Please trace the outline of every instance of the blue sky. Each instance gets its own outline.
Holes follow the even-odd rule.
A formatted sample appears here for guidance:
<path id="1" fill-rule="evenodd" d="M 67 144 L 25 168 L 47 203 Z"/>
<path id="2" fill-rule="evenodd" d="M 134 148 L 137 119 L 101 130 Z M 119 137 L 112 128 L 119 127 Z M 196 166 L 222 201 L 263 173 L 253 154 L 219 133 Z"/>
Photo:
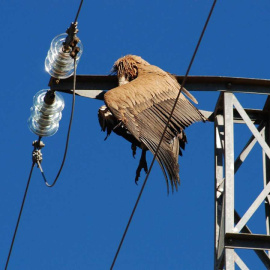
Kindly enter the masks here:
<path id="1" fill-rule="evenodd" d="M 138 186 L 133 182 L 140 155 L 133 159 L 129 143 L 113 134 L 104 142 L 105 134 L 101 132 L 97 118 L 97 111 L 103 102 L 77 97 L 67 160 L 59 181 L 54 188 L 48 189 L 44 184 L 39 170 L 35 168 L 8 269 L 66 269 L 109 269 L 144 178 L 143 173 Z M 1 0 L 0 5 L 2 44 L 2 52 L 0 104 L 1 108 L 0 120 L 2 127 L 0 133 L 1 148 L 0 231 L 0 269 L 4 268 L 31 164 L 32 141 L 37 137 L 28 130 L 27 124 L 33 97 L 39 90 L 48 88 L 49 75 L 45 72 L 44 61 L 52 39 L 66 30 L 74 19 L 80 1 L 65 0 L 29 1 Z M 115 269 L 212 269 L 214 244 L 214 129 L 212 123 L 197 123 L 187 129 L 188 144 L 183 156 L 179 159 L 181 184 L 179 191 L 167 196 L 166 184 L 159 166 L 155 164 L 116 263 Z M 85 48 L 78 67 L 77 74 L 108 74 L 115 60 L 127 54 L 135 54 L 173 74 L 184 75 L 213 1 L 183 1 L 84 1 L 79 17 L 79 36 Z M 207 75 L 258 78 L 269 79 L 269 47 L 270 1 L 229 1 L 218 2 L 191 70 L 190 75 Z M 257 146 L 237 174 L 236 193 L 236 208 L 242 215 L 262 188 L 261 149 Z M 66 104 L 58 133 L 52 137 L 44 138 L 43 167 L 50 182 L 55 176 L 62 160 L 71 106 L 71 96 L 63 94 Z M 219 93 L 193 92 L 198 100 L 200 109 L 213 111 Z M 244 107 L 261 109 L 267 96 L 236 95 Z M 236 156 L 244 145 L 250 134 L 246 127 L 237 125 L 235 129 Z M 255 233 L 264 233 L 262 206 L 248 224 Z M 238 252 L 251 269 L 264 269 L 252 251 Z M 147 159 L 151 161 L 152 156 L 148 152 Z"/>

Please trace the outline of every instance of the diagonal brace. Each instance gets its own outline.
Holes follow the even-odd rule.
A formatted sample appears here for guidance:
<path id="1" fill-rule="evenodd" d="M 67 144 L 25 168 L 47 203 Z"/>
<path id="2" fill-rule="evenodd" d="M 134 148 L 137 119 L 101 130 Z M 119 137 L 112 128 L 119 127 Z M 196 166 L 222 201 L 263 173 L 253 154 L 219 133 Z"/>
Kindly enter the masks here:
<path id="1" fill-rule="evenodd" d="M 234 95 L 233 98 L 233 103 L 235 107 L 243 119 L 246 123 L 248 127 L 258 141 L 261 146 L 269 158 L 270 158 L 270 148 L 262 137 L 257 129 L 250 119 L 245 111 L 238 101 Z"/>
<path id="2" fill-rule="evenodd" d="M 262 191 L 259 195 L 246 212 L 241 219 L 237 224 L 233 230 L 235 232 L 240 232 L 245 225 L 251 217 L 261 204 L 269 193 L 270 193 L 270 182 L 269 182 Z"/>
<path id="3" fill-rule="evenodd" d="M 241 153 L 240 153 L 238 157 L 235 161 L 235 173 L 237 172 L 240 167 L 247 157 L 250 152 L 253 148 L 257 141 L 257 140 L 253 134 L 251 137 L 244 148 L 243 149 Z M 263 134 L 265 127 L 264 123 L 263 123 L 259 125 L 258 130 L 260 134 Z"/>

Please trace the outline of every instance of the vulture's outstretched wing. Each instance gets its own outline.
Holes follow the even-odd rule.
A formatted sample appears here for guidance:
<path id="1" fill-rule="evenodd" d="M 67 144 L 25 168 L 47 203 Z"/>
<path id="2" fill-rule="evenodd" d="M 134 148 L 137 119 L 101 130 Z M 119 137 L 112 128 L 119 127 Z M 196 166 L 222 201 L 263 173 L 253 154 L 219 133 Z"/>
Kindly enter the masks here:
<path id="1" fill-rule="evenodd" d="M 104 97 L 106 105 L 117 119 L 121 121 L 138 141 L 143 142 L 148 149 L 154 154 L 157 148 L 180 87 L 175 78 L 155 66 L 148 65 L 147 68 L 147 73 L 140 74 L 136 79 L 126 84 L 122 85 L 107 92 Z M 165 134 L 162 144 L 157 155 L 157 159 L 162 169 L 168 185 L 167 173 L 171 182 L 172 188 L 180 183 L 179 174 L 178 156 L 179 150 L 179 141 L 184 135 L 183 129 L 194 122 L 206 120 L 204 116 L 195 108 L 183 94 L 181 94 L 174 112 L 173 116 Z M 154 69 L 152 73 L 150 69 Z"/>

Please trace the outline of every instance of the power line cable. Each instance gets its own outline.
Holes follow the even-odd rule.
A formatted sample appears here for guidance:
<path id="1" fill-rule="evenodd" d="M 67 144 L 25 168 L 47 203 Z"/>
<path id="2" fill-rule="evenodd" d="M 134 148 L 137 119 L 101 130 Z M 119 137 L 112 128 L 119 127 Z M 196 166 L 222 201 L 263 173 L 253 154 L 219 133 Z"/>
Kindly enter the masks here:
<path id="1" fill-rule="evenodd" d="M 120 242 L 116 253 L 114 259 L 110 268 L 112 270 L 116 261 L 121 248 L 127 232 L 135 212 L 140 199 L 147 181 L 153 166 L 155 160 L 159 150 L 161 144 L 171 119 L 176 106 L 181 93 L 187 79 L 190 70 L 196 55 L 202 39 L 203 37 L 209 21 L 213 12 L 217 0 L 214 0 L 206 21 L 205 23 L 196 47 L 188 67 L 184 78 L 179 91 L 172 109 L 168 119 L 162 135 L 156 150 L 147 174 L 137 199 L 124 232 Z"/>
<path id="2" fill-rule="evenodd" d="M 35 161 L 33 161 L 32 164 L 28 179 L 26 187 L 23 198 L 19 214 L 16 225 L 12 240 L 10 247 L 9 252 L 6 263 L 5 268 L 5 270 L 7 270 L 7 269 L 9 262 L 9 261 L 13 247 L 13 246 L 15 239 L 18 228 L 24 205 L 28 190 L 30 182 L 32 175 L 33 170 L 35 163 Z"/>
<path id="3" fill-rule="evenodd" d="M 81 9 L 83 2 L 83 0 L 81 0 L 80 5 L 77 12 L 74 22 L 75 23 L 76 23 Z"/>

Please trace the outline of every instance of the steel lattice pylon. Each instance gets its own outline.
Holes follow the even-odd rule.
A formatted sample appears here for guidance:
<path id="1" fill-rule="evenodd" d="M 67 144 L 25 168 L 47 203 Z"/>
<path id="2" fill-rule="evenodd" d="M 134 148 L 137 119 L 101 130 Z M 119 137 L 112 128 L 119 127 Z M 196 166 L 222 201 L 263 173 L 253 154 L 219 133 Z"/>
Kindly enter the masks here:
<path id="1" fill-rule="evenodd" d="M 242 269 L 249 269 L 236 252 L 235 249 L 253 249 L 267 269 L 270 269 L 270 254 L 265 250 L 270 250 L 270 156 L 270 84 L 270 80 L 224 77 L 192 76 L 188 78 L 185 86 L 188 90 L 203 91 L 221 91 L 214 113 L 201 111 L 214 122 L 215 140 L 215 254 L 214 269 L 222 269 L 231 270 L 235 269 L 235 263 Z M 234 182 L 235 174 L 250 152 L 257 141 L 262 148 L 263 154 L 263 170 L 262 191 L 261 191 L 242 217 L 236 212 L 234 205 Z M 104 90 L 111 89 L 117 85 L 117 78 L 114 76 L 101 76 L 77 75 L 76 95 L 97 99 L 103 99 Z M 264 94 L 268 95 L 264 108 L 261 110 L 243 109 L 233 92 L 249 93 L 256 94 Z M 253 134 L 238 157 L 234 160 L 234 123 L 245 123 Z M 266 235 L 253 234 L 246 224 L 258 208 L 263 202 L 265 206 L 266 224 Z M 54 90 L 68 93 L 72 93 L 72 78 L 60 81 L 52 78 L 49 85 Z M 177 80 L 181 83 L 184 76 L 176 76 Z M 254 124 L 258 124 L 257 128 Z"/>
<path id="2" fill-rule="evenodd" d="M 270 185 L 269 181 L 270 171 L 269 163 L 270 157 L 269 138 L 269 118 L 262 120 L 257 129 L 252 121 L 233 93 L 226 92 L 221 94 L 216 107 L 215 116 L 215 184 L 216 188 L 215 197 L 215 224 L 216 228 L 215 241 L 215 269 L 223 269 L 230 270 L 235 269 L 235 263 L 242 269 L 249 269 L 237 254 L 234 249 L 253 249 L 267 268 L 270 269 L 270 261 L 269 256 L 265 250 L 270 250 L 270 239 L 269 232 L 270 226 L 269 219 Z M 264 185 L 261 192 L 241 218 L 234 208 L 234 186 L 235 174 L 257 141 L 263 149 L 263 155 Z M 234 161 L 234 110 L 239 114 L 252 133 L 252 136 L 237 159 Z M 248 221 L 263 202 L 265 203 L 266 223 L 266 235 L 253 234 L 246 225 Z M 268 98 L 262 112 L 266 112 L 270 110 Z M 257 121 L 260 119 L 252 119 Z"/>

